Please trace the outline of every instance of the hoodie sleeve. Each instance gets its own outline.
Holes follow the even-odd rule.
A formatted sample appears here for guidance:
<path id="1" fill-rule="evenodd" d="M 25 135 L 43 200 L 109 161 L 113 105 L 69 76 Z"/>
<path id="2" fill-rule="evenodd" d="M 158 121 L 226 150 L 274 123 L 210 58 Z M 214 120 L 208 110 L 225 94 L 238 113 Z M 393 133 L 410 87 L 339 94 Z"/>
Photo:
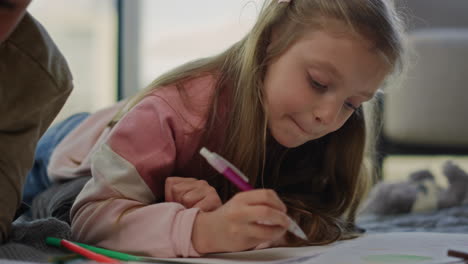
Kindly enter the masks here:
<path id="1" fill-rule="evenodd" d="M 101 145 L 92 157 L 91 168 L 93 176 L 76 199 L 71 211 L 72 225 L 72 236 L 76 240 L 115 250 L 158 257 L 187 257 L 200 256 L 193 247 L 191 240 L 192 228 L 198 209 L 188 209 L 177 203 L 159 202 L 164 200 L 164 181 L 174 172 L 178 149 L 184 145 L 184 123 L 176 111 L 158 96 L 150 95 L 144 99 L 128 113 L 116 126 L 105 143 Z"/>

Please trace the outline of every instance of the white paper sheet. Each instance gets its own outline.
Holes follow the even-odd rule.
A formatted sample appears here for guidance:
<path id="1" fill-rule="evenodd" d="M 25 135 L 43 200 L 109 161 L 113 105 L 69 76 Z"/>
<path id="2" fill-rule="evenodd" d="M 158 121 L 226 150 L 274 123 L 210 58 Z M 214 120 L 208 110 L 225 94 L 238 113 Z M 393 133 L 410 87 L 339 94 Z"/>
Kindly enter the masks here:
<path id="1" fill-rule="evenodd" d="M 235 263 L 250 264 L 313 264 L 317 263 L 324 264 L 425 264 L 432 264 L 458 260 L 447 256 L 447 250 L 452 249 L 468 252 L 468 234 L 427 233 L 423 232 L 400 232 L 398 233 L 380 233 L 368 234 L 356 239 L 339 242 L 326 246 L 284 248 L 275 248 L 234 253 L 216 254 L 212 254 L 202 258 L 187 258 L 165 259 L 168 261 L 179 263 L 229 264 Z"/>
<path id="2" fill-rule="evenodd" d="M 345 263 L 354 264 L 392 264 L 415 263 L 421 264 L 440 263 L 457 260 L 456 258 L 448 257 L 447 254 L 448 249 L 453 249 L 468 252 L 468 234 L 455 234 L 439 233 L 417 232 L 400 232 L 398 233 L 391 233 L 369 234 L 355 240 L 351 240 L 345 243 L 335 246 L 330 250 L 308 263 L 314 263 L 341 264 Z"/>

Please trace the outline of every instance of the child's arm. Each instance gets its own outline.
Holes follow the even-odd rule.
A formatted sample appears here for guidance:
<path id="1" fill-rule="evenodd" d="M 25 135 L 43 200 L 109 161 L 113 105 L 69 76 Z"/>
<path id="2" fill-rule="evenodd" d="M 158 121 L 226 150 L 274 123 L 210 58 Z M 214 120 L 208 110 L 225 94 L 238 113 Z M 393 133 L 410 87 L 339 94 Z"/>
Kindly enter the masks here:
<path id="1" fill-rule="evenodd" d="M 147 255 L 157 257 L 196 257 L 200 255 L 193 247 L 190 239 L 193 222 L 199 210 L 195 209 L 187 209 L 177 203 L 168 203 L 148 204 L 125 198 L 117 198 L 118 194 L 112 194 L 110 189 L 103 186 L 99 189 L 92 185 L 87 185 L 82 197 L 78 197 L 77 210 L 73 215 L 72 228 L 72 235 L 75 240 L 114 250 L 140 255 Z M 142 195 L 149 194 L 142 190 Z M 104 199 L 99 201 L 100 197 Z"/>
<path id="2" fill-rule="evenodd" d="M 164 199 L 164 181 L 175 169 L 178 150 L 183 148 L 185 131 L 180 128 L 182 122 L 178 116 L 166 102 L 155 96 L 150 96 L 142 101 L 119 122 L 110 135 L 108 140 L 94 154 L 92 160 L 92 171 L 93 177 L 86 185 L 76 200 L 71 212 L 72 224 L 72 234 L 75 240 L 93 244 L 111 249 L 160 257 L 200 256 L 193 248 L 191 241 L 192 226 L 199 209 L 187 209 L 179 203 L 154 203 Z"/>

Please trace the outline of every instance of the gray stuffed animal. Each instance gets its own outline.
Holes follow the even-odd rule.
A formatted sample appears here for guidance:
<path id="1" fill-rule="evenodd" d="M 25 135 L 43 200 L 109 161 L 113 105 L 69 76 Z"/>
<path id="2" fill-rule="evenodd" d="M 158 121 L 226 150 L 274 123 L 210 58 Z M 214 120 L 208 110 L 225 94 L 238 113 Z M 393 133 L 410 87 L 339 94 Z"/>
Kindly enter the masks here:
<path id="1" fill-rule="evenodd" d="M 431 172 L 427 170 L 417 171 L 409 175 L 409 179 L 403 182 L 391 183 L 380 182 L 374 186 L 369 195 L 360 212 L 362 214 L 389 215 L 432 211 L 445 208 L 468 204 L 468 174 L 451 161 L 446 161 L 443 166 L 443 173 L 447 178 L 449 186 L 445 189 L 437 185 Z"/>

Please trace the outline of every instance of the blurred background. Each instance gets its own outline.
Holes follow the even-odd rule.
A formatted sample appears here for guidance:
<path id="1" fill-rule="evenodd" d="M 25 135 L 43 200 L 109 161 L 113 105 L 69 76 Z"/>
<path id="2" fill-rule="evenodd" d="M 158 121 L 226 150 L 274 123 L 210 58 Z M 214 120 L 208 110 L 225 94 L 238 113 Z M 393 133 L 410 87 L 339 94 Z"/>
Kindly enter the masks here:
<path id="1" fill-rule="evenodd" d="M 57 120 L 62 119 L 73 113 L 80 111 L 94 111 L 111 104 L 117 100 L 134 94 L 138 89 L 142 89 L 160 74 L 187 61 L 219 53 L 244 36 L 254 22 L 262 1 L 242 0 L 231 1 L 201 0 L 196 1 L 178 0 L 165 1 L 161 0 L 42 0 L 32 2 L 28 10 L 46 27 L 69 63 L 75 82 L 75 89 Z"/>
<path id="2" fill-rule="evenodd" d="M 223 50 L 245 35 L 254 22 L 263 0 L 237 0 L 233 1 L 203 0 L 192 1 L 186 0 L 43 0 L 31 2 L 29 10 L 47 29 L 67 59 L 75 80 L 75 89 L 56 121 L 78 112 L 92 112 L 112 104 L 118 100 L 132 95 L 147 85 L 160 74 L 180 64 L 200 57 L 213 55 Z M 391 181 L 403 179 L 413 170 L 428 169 L 432 170 L 441 184 L 447 184 L 441 175 L 441 163 L 449 158 L 456 161 L 468 171 L 468 130 L 465 117 L 467 112 L 458 106 L 467 105 L 468 90 L 463 79 L 468 73 L 465 61 L 468 56 L 468 0 L 396 0 L 397 9 L 403 13 L 408 28 L 409 42 L 416 55 L 409 73 L 409 80 L 404 81 L 402 86 L 387 94 L 380 105 L 380 125 L 382 129 L 377 160 L 380 165 L 379 177 Z M 428 48 L 421 48 L 422 43 L 436 43 Z M 427 69 L 427 65 L 435 65 L 440 68 Z M 410 96 L 406 89 L 414 91 Z M 434 120 L 435 112 L 440 118 Z M 413 117 L 404 113 L 414 113 Z M 417 125 L 418 130 L 410 130 Z M 435 85 L 433 90 L 427 87 Z M 444 63 L 446 58 L 453 58 Z M 452 108 L 446 106 L 451 103 Z"/>

